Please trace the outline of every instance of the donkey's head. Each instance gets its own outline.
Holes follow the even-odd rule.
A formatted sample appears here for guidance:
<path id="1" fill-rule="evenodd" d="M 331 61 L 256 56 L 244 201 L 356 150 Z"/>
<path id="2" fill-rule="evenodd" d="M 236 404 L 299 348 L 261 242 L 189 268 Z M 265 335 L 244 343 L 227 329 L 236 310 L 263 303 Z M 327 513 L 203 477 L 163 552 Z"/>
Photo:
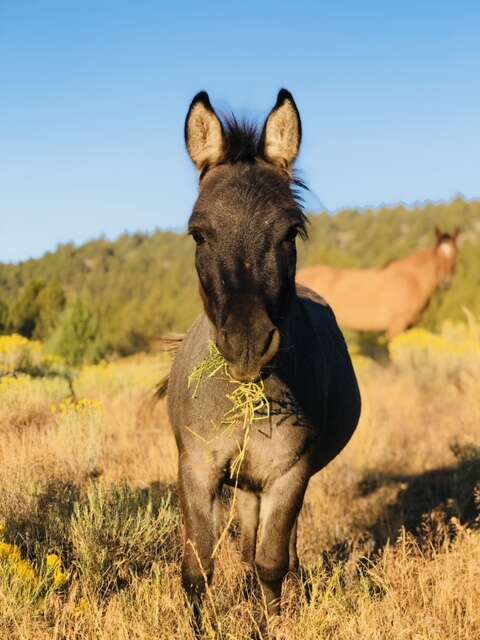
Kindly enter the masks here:
<path id="1" fill-rule="evenodd" d="M 458 244 L 457 242 L 460 231 L 458 228 L 451 234 L 442 232 L 437 228 L 435 229 L 436 239 L 435 253 L 437 276 L 440 288 L 447 289 L 450 285 L 456 269 L 458 254 Z"/>
<path id="2" fill-rule="evenodd" d="M 196 267 L 204 308 L 214 328 L 216 344 L 228 363 L 232 376 L 241 381 L 258 378 L 263 368 L 275 357 L 280 345 L 282 329 L 295 293 L 296 252 L 295 239 L 297 235 L 306 236 L 306 219 L 295 191 L 296 182 L 292 176 L 293 166 L 299 150 L 301 138 L 301 124 L 298 110 L 290 93 L 282 88 L 261 132 L 253 125 L 238 122 L 233 116 L 222 121 L 217 116 L 206 93 L 201 91 L 192 101 L 185 123 L 185 141 L 190 156 L 200 172 L 200 192 L 189 221 L 189 231 L 196 244 Z"/>

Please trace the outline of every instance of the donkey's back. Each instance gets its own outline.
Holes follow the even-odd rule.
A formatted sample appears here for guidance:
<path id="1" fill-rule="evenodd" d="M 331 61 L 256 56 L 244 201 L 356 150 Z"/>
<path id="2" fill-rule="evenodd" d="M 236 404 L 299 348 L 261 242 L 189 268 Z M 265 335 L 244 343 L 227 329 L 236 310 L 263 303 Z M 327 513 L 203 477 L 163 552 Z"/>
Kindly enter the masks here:
<path id="1" fill-rule="evenodd" d="M 322 422 L 319 426 L 321 433 L 321 445 L 316 457 L 317 465 L 315 472 L 324 466 L 343 449 L 351 437 L 359 420 L 361 404 L 359 388 L 345 341 L 337 323 L 332 309 L 322 297 L 310 289 L 297 283 L 297 291 L 298 305 L 304 318 L 303 323 L 300 319 L 297 324 L 298 332 L 296 339 L 297 351 L 304 360 L 305 368 L 299 377 L 305 387 L 309 387 L 307 380 L 315 370 L 317 378 L 315 387 L 309 389 L 311 403 Z M 322 397 L 325 399 L 321 405 L 318 400 Z"/>

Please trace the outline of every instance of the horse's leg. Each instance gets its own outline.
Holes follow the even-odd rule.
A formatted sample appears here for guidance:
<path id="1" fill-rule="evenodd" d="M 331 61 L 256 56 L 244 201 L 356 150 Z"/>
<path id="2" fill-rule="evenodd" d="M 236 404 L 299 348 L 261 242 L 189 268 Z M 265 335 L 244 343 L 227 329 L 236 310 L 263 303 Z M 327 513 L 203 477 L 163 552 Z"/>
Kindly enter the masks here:
<path id="1" fill-rule="evenodd" d="M 260 582 L 266 601 L 268 614 L 272 615 L 280 613 L 280 601 L 282 582 L 290 567 L 290 544 L 292 537 L 292 531 L 301 507 L 308 480 L 304 470 L 294 467 L 282 477 L 277 479 L 274 483 L 261 497 L 259 535 L 257 546 L 255 564 Z"/>
<path id="2" fill-rule="evenodd" d="M 200 612 L 202 597 L 211 579 L 213 571 L 212 553 L 216 539 L 216 520 L 215 516 L 219 509 L 219 489 L 211 484 L 211 475 L 203 469 L 197 471 L 195 463 L 181 455 L 179 463 L 179 472 L 178 483 L 185 528 L 185 537 L 184 552 L 182 564 L 182 584 L 193 607 L 198 622 Z"/>
<path id="3" fill-rule="evenodd" d="M 409 321 L 405 317 L 401 316 L 402 317 L 397 317 L 393 319 L 388 328 L 388 333 L 387 331 L 389 341 L 393 340 L 394 338 L 406 331 L 409 325 Z"/>
<path id="4" fill-rule="evenodd" d="M 240 521 L 241 537 L 241 553 L 242 561 L 252 567 L 254 567 L 257 536 L 257 532 L 259 517 L 260 500 L 256 494 L 241 490 L 237 488 L 237 510 Z"/>
<path id="5" fill-rule="evenodd" d="M 298 571 L 299 565 L 299 560 L 297 550 L 297 537 L 298 521 L 298 517 L 293 526 L 290 537 L 289 546 L 289 571 L 294 573 Z"/>

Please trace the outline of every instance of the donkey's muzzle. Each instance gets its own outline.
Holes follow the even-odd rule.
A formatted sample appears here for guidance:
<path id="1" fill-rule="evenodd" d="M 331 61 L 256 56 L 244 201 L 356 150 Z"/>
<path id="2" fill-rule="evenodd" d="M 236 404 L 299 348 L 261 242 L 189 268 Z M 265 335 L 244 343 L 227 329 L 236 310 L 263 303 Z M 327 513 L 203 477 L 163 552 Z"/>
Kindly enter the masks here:
<path id="1" fill-rule="evenodd" d="M 230 373 L 234 379 L 243 382 L 257 380 L 261 375 L 262 369 L 271 362 L 279 350 L 281 339 L 279 330 L 268 318 L 267 314 L 263 314 L 251 320 L 243 326 L 232 322 L 227 322 L 225 326 L 217 332 L 217 346 L 227 361 Z"/>

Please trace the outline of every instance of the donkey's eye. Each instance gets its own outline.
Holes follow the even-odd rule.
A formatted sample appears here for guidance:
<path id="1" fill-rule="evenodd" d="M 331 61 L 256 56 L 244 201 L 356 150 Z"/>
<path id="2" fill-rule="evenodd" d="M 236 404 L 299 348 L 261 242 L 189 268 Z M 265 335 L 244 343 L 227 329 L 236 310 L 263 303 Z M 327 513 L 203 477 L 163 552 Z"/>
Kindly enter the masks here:
<path id="1" fill-rule="evenodd" d="M 298 228 L 296 227 L 292 227 L 292 228 L 288 230 L 288 231 L 283 239 L 283 242 L 289 243 L 294 242 L 298 234 Z"/>
<path id="2" fill-rule="evenodd" d="M 194 230 L 190 233 L 195 242 L 197 246 L 201 245 L 205 242 L 205 238 L 203 234 L 198 230 Z"/>

